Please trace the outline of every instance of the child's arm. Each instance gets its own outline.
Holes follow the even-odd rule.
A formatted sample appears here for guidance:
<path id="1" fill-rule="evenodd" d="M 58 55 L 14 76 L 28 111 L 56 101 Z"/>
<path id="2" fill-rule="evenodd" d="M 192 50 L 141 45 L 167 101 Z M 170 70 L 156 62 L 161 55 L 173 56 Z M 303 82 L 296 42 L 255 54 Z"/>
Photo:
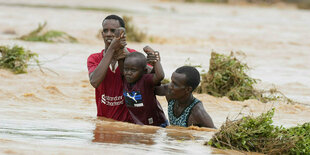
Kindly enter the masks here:
<path id="1" fill-rule="evenodd" d="M 155 87 L 155 95 L 161 96 L 165 96 L 167 101 L 169 102 L 171 100 L 171 96 L 169 92 L 169 88 L 167 87 L 169 87 L 169 83 L 167 84 L 166 84 L 158 86 Z"/>
<path id="2" fill-rule="evenodd" d="M 160 59 L 159 52 L 153 50 L 151 47 L 147 46 L 143 48 L 144 52 L 148 54 L 149 56 L 149 53 L 153 53 L 151 54 L 155 56 L 154 62 L 155 64 L 153 65 L 155 72 L 154 76 L 153 77 L 153 82 L 154 84 L 158 84 L 163 80 L 165 75 L 164 76 L 164 72 L 162 66 L 160 62 Z"/>
<path id="3" fill-rule="evenodd" d="M 168 94 L 168 85 L 170 84 L 166 84 L 164 85 L 156 86 L 155 89 L 155 95 L 162 96 L 167 96 Z"/>
<path id="4" fill-rule="evenodd" d="M 158 59 L 159 58 L 157 62 L 155 63 L 154 67 L 155 73 L 153 77 L 153 83 L 155 84 L 159 84 L 164 78 L 165 77 L 164 72 L 162 66 L 160 62 L 159 53 L 157 52 L 155 52 L 155 55 L 158 55 Z"/>

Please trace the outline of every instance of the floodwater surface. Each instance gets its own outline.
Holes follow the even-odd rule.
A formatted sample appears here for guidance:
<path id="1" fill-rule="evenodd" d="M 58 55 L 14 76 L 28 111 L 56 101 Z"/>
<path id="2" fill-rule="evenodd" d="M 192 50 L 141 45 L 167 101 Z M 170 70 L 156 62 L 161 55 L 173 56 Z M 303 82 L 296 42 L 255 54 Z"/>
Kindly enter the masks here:
<path id="1" fill-rule="evenodd" d="M 87 58 L 91 53 L 98 52 L 105 47 L 103 41 L 96 37 L 101 27 L 101 20 L 110 13 L 131 16 L 136 26 L 154 38 L 153 42 L 135 43 L 128 42 L 128 47 L 141 51 L 145 45 L 149 45 L 160 52 L 167 80 L 176 68 L 186 64 L 201 65 L 200 70 L 208 70 L 211 50 L 228 55 L 232 51 L 243 51 L 247 57 L 240 57 L 242 61 L 248 64 L 251 68 L 249 75 L 262 81 L 256 87 L 268 89 L 274 86 L 290 98 L 303 104 L 286 104 L 281 102 L 263 103 L 256 100 L 249 100 L 242 102 L 231 101 L 226 98 L 218 98 L 205 94 L 195 94 L 204 104 L 206 110 L 212 118 L 218 129 L 227 117 L 234 119 L 239 118 L 244 115 L 252 115 L 256 116 L 274 107 L 276 108 L 274 119 L 274 124 L 289 127 L 310 121 L 310 68 L 310 19 L 310 12 L 283 6 L 273 7 L 238 6 L 194 3 L 180 3 L 152 0 L 148 1 L 136 0 L 129 1 L 73 0 L 56 1 L 52 0 L 39 1 L 33 0 L 0 0 L 0 45 L 19 45 L 39 54 L 43 72 L 35 65 L 30 66 L 27 74 L 16 75 L 6 70 L 0 69 L 0 154 L 177 154 L 241 154 L 240 152 L 229 150 L 220 150 L 204 145 L 217 130 L 204 128 L 183 128 L 175 127 L 163 128 L 130 124 L 96 117 L 96 110 L 94 90 L 89 83 L 86 64 Z M 54 43 L 27 42 L 14 39 L 31 31 L 44 21 L 48 23 L 48 29 L 64 31 L 79 39 L 80 43 Z M 115 8 L 117 12 L 103 12 L 51 7 L 42 7 L 43 5 L 96 7 Z M 167 115 L 167 103 L 163 97 L 158 98 Z"/>

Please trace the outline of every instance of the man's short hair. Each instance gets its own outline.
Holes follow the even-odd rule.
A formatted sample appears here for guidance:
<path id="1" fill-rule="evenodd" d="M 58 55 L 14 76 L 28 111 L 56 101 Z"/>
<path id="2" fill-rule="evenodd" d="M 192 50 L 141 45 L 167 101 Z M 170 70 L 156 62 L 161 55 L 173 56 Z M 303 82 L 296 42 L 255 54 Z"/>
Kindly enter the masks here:
<path id="1" fill-rule="evenodd" d="M 145 55 L 139 52 L 134 52 L 127 54 L 125 59 L 132 57 L 137 58 L 139 61 L 136 62 L 139 63 L 142 67 L 146 67 L 147 63 L 147 59 L 146 59 Z"/>
<path id="2" fill-rule="evenodd" d="M 196 89 L 200 82 L 200 74 L 198 70 L 194 67 L 190 66 L 181 66 L 183 67 L 179 67 L 175 72 L 181 74 L 185 74 L 186 76 L 186 82 L 187 86 L 188 86 L 192 87 L 192 91 L 194 91 Z"/>
<path id="3" fill-rule="evenodd" d="M 125 28 L 125 24 L 124 20 L 120 17 L 116 15 L 110 15 L 108 16 L 104 19 L 102 23 L 106 20 L 113 19 L 119 21 L 120 26 L 124 28 Z"/>

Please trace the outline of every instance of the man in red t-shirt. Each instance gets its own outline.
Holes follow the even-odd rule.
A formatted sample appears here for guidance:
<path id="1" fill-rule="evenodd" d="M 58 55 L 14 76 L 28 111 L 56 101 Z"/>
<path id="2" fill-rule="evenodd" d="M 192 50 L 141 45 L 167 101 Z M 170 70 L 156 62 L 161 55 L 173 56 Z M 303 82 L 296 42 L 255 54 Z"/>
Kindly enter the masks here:
<path id="1" fill-rule="evenodd" d="M 98 53 L 91 54 L 88 58 L 87 63 L 89 75 L 90 83 L 95 89 L 96 100 L 97 108 L 97 116 L 102 116 L 116 120 L 121 121 L 128 122 L 132 122 L 132 119 L 124 102 L 123 91 L 123 83 L 118 65 L 117 55 L 118 51 L 123 51 L 127 53 L 136 51 L 125 47 L 127 45 L 125 36 L 115 37 L 115 33 L 117 29 L 121 27 L 125 29 L 125 24 L 123 20 L 119 16 L 113 15 L 109 15 L 103 20 L 102 24 L 103 28 L 102 35 L 105 45 L 105 49 Z"/>

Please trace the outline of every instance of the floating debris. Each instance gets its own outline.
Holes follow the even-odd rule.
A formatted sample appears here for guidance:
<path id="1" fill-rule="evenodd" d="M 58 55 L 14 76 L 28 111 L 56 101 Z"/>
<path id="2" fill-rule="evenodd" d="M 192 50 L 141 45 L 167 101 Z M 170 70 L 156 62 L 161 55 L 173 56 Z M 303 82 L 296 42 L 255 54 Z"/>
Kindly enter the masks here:
<path id="1" fill-rule="evenodd" d="M 46 32 L 45 28 L 47 24 L 46 21 L 43 25 L 39 24 L 38 28 L 34 30 L 28 34 L 21 37 L 19 39 L 27 41 L 31 41 L 48 42 L 54 43 L 57 42 L 65 43 L 67 42 L 74 43 L 78 42 L 77 39 L 71 36 L 65 32 L 53 30 L 47 31 Z"/>
<path id="2" fill-rule="evenodd" d="M 253 85 L 257 83 L 257 79 L 253 79 L 246 74 L 246 71 L 250 68 L 245 64 L 240 61 L 235 57 L 233 52 L 228 56 L 216 53 L 217 52 L 212 52 L 211 55 L 209 71 L 205 74 L 202 74 L 202 80 L 200 86 L 196 90 L 196 92 L 201 93 L 207 93 L 214 96 L 218 97 L 227 96 L 229 99 L 241 101 L 249 99 L 257 99 L 257 93 L 254 88 Z"/>
<path id="3" fill-rule="evenodd" d="M 218 132 L 214 134 L 211 140 L 205 143 L 205 145 L 209 145 L 217 148 L 226 149 L 231 149 L 243 151 L 254 152 L 258 152 L 268 154 L 310 154 L 310 124 L 309 122 L 302 125 L 290 128 L 287 129 L 281 126 L 280 127 L 272 125 L 272 118 L 274 114 L 274 107 L 273 109 L 256 117 L 249 116 L 233 121 L 227 119 Z"/>
<path id="4" fill-rule="evenodd" d="M 252 99 L 256 99 L 260 101 L 265 103 L 271 101 L 282 101 L 285 103 L 297 103 L 287 97 L 281 92 L 274 87 L 268 90 L 258 90 L 253 86 L 260 80 L 249 77 L 246 73 L 249 69 L 248 65 L 238 60 L 233 52 L 228 56 L 214 52 L 212 52 L 211 56 L 209 69 L 207 73 L 201 74 L 201 83 L 194 92 L 201 93 L 207 93 L 213 96 L 220 97 L 227 96 L 230 100 L 241 101 Z M 237 52 L 240 54 L 245 55 L 243 52 Z"/>
<path id="5" fill-rule="evenodd" d="M 38 54 L 34 53 L 29 50 L 26 50 L 22 47 L 16 45 L 11 48 L 8 46 L 0 46 L 0 54 L 1 52 L 0 61 L 0 67 L 8 69 L 17 74 L 21 73 L 25 73 L 27 72 L 27 68 L 29 64 L 29 61 L 32 60 L 39 64 L 39 60 L 38 59 L 37 60 Z"/>

